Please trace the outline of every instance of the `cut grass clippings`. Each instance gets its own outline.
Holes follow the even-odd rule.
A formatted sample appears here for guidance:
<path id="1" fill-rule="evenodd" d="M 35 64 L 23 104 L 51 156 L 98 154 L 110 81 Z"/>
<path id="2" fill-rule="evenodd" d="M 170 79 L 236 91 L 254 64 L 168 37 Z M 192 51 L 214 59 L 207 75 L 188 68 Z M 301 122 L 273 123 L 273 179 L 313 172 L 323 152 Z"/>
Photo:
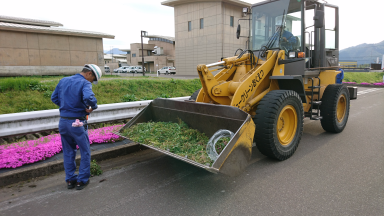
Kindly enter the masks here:
<path id="1" fill-rule="evenodd" d="M 215 145 L 216 152 L 219 154 L 224 150 L 225 146 L 229 143 L 230 139 L 229 137 L 222 137 L 224 138 L 220 138 Z"/>
<path id="2" fill-rule="evenodd" d="M 160 97 L 166 98 L 171 97 L 179 97 L 193 95 L 191 94 L 202 87 L 199 79 L 182 80 L 164 79 L 154 79 L 144 78 L 142 79 L 123 79 L 101 80 L 98 85 L 93 85 L 93 89 L 99 105 L 131 101 L 136 98 L 138 100 L 151 100 Z M 58 106 L 52 103 L 50 98 L 60 79 L 54 80 L 32 77 L 20 77 L 16 78 L 0 78 L 0 101 L 3 103 L 0 107 L 0 114 L 4 114 L 13 113 L 33 111 L 53 109 L 58 109 Z"/>
<path id="3" fill-rule="evenodd" d="M 189 128 L 187 124 L 183 122 L 176 123 L 168 122 L 151 122 L 139 123 L 129 128 L 124 129 L 121 133 L 123 136 L 127 137 L 133 141 L 144 144 L 150 145 L 157 148 L 168 151 L 175 154 L 208 166 L 211 166 L 213 162 L 209 157 L 206 150 L 206 146 L 209 140 L 209 139 L 205 134 L 193 129 Z"/>

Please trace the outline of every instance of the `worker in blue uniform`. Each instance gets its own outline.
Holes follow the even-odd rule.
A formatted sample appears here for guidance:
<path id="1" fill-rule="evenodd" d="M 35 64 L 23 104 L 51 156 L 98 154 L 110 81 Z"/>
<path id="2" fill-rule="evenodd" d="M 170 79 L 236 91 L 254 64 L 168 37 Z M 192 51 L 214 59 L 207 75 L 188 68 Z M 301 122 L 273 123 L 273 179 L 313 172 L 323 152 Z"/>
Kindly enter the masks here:
<path id="1" fill-rule="evenodd" d="M 76 188 L 77 190 L 81 190 L 89 184 L 91 155 L 90 152 L 90 146 L 87 127 L 87 117 L 93 110 L 97 109 L 97 101 L 92 90 L 92 83 L 96 84 L 103 74 L 97 65 L 91 64 L 86 64 L 80 73 L 72 76 L 61 79 L 54 91 L 51 97 L 52 102 L 59 106 L 60 115 L 59 130 L 61 137 L 64 159 L 64 166 L 66 175 L 65 179 L 68 189 Z M 76 145 L 79 146 L 81 157 L 80 165 L 78 175 L 75 174 L 76 168 L 76 164 L 75 159 L 77 150 Z M 84 127 L 73 127 L 72 125 L 78 118 L 84 125 Z"/>
<path id="2" fill-rule="evenodd" d="M 282 26 L 281 21 L 277 21 L 275 25 L 276 31 L 275 35 L 276 34 L 280 33 L 282 30 L 280 42 L 280 46 L 285 48 L 287 52 L 288 51 L 293 51 L 297 42 L 297 38 L 290 32 L 285 30 L 285 25 L 283 25 Z M 282 29 L 281 31 L 279 30 Z M 276 38 L 278 38 L 277 36 Z"/>
<path id="3" fill-rule="evenodd" d="M 336 75 L 336 83 L 338 84 L 342 84 L 342 81 L 344 77 L 344 73 L 343 69 L 340 68 L 336 71 L 342 71 L 340 73 Z"/>

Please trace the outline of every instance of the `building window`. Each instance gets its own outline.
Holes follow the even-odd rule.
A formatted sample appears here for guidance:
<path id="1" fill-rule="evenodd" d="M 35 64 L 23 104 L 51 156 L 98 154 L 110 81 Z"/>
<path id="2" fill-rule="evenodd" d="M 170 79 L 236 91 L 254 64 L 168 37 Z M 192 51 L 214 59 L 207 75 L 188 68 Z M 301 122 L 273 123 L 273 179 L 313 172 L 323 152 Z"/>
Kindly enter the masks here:
<path id="1" fill-rule="evenodd" d="M 127 50 L 127 54 L 130 54 L 132 52 L 128 51 Z"/>
<path id="2" fill-rule="evenodd" d="M 234 25 L 234 16 L 230 16 L 230 26 L 233 27 Z"/>
<path id="3" fill-rule="evenodd" d="M 191 31 L 192 30 L 192 26 L 191 21 L 188 21 L 188 31 Z"/>
<path id="4" fill-rule="evenodd" d="M 204 27 L 204 20 L 202 17 L 200 20 L 200 29 L 203 29 Z"/>
<path id="5" fill-rule="evenodd" d="M 134 53 L 133 52 L 132 57 L 136 57 L 136 54 Z"/>
<path id="6" fill-rule="evenodd" d="M 151 52 L 152 54 L 151 50 L 147 50 L 147 55 L 150 56 L 151 56 Z"/>

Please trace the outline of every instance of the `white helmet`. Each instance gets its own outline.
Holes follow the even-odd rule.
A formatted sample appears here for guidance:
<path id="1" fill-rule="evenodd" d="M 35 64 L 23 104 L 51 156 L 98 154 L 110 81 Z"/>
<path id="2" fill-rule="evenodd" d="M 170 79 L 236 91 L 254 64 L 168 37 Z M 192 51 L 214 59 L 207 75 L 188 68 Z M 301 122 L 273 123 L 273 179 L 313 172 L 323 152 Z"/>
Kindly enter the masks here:
<path id="1" fill-rule="evenodd" d="M 97 65 L 93 64 L 86 64 L 85 63 L 84 68 L 91 69 L 89 70 L 93 71 L 94 74 L 96 78 L 96 81 L 93 81 L 93 84 L 97 84 L 99 79 L 101 78 L 102 74 L 101 70 Z"/>

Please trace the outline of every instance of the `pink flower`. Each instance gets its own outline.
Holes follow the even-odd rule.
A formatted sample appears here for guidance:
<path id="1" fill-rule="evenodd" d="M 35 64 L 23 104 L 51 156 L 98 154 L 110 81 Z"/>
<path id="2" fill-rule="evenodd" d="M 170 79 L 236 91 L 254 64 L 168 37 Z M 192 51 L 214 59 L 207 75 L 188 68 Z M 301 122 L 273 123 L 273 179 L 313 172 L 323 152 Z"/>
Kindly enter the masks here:
<path id="1" fill-rule="evenodd" d="M 18 143 L 14 143 L 0 146 L 0 169 L 5 168 L 14 168 L 19 167 L 25 164 L 29 164 L 49 158 L 62 151 L 61 139 L 60 134 L 56 134 L 43 137 L 36 140 L 30 140 Z M 112 133 L 112 131 L 120 129 L 123 125 L 117 125 L 96 129 L 91 129 L 88 131 L 90 144 L 97 143 L 102 143 L 113 142 L 121 140 L 120 137 Z"/>
<path id="2" fill-rule="evenodd" d="M 79 119 L 76 119 L 75 122 L 72 123 L 72 127 L 79 127 L 83 126 L 83 122 L 80 122 Z"/>

